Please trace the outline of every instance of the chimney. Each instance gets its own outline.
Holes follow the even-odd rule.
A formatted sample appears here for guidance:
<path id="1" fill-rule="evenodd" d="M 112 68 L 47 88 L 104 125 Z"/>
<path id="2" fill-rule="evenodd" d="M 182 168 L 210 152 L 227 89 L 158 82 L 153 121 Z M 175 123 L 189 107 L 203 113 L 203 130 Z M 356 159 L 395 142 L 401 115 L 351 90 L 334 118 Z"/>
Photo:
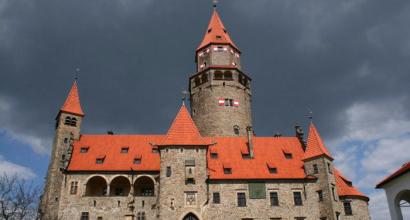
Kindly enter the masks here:
<path id="1" fill-rule="evenodd" d="M 251 126 L 249 126 L 245 129 L 247 130 L 248 148 L 249 152 L 249 156 L 250 158 L 254 158 L 254 150 L 253 143 L 252 139 L 253 135 L 254 134 Z"/>

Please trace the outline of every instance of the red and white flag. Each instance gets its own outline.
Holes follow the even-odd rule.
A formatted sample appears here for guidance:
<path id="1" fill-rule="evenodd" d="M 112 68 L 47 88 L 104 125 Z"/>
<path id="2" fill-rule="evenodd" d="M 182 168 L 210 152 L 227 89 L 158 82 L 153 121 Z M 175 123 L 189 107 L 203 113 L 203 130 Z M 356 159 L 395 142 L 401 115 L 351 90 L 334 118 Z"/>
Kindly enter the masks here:
<path id="1" fill-rule="evenodd" d="M 233 102 L 233 106 L 238 107 L 239 105 L 239 100 L 234 100 Z"/>
<path id="2" fill-rule="evenodd" d="M 219 98 L 218 101 L 218 105 L 220 106 L 224 106 L 225 105 L 225 101 L 224 98 Z"/>

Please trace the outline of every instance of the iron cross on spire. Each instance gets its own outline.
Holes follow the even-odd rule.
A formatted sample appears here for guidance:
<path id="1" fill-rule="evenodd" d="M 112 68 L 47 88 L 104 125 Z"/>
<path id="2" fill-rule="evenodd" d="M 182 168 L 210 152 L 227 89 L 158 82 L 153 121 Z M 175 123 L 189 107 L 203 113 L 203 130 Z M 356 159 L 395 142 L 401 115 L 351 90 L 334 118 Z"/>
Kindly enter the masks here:
<path id="1" fill-rule="evenodd" d="M 310 109 L 307 116 L 309 119 L 311 123 L 313 120 L 313 113 Z"/>
<path id="2" fill-rule="evenodd" d="M 186 100 L 189 93 L 187 90 L 183 89 L 181 93 L 182 94 L 182 98 L 183 104 L 185 104 L 185 100 Z"/>
<path id="3" fill-rule="evenodd" d="M 75 80 L 77 81 L 79 77 L 80 68 L 76 68 L 75 72 L 76 70 L 75 75 Z"/>

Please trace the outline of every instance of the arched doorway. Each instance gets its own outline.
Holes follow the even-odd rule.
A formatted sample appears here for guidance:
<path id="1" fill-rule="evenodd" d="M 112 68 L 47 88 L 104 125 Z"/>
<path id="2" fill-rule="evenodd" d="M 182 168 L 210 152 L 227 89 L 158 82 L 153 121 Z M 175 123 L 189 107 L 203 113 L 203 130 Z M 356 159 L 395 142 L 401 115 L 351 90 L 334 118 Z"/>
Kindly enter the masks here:
<path id="1" fill-rule="evenodd" d="M 185 220 L 199 220 L 198 216 L 197 218 L 193 213 L 189 213 L 182 219 Z"/>

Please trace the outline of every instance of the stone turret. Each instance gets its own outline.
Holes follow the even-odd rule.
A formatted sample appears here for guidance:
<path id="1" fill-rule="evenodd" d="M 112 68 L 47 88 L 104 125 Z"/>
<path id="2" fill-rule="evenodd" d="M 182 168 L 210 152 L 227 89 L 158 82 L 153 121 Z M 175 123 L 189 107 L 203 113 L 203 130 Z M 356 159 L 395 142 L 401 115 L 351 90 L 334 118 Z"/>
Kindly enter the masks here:
<path id="1" fill-rule="evenodd" d="M 233 43 L 218 14 L 215 8 L 204 37 L 200 45 L 196 51 L 196 56 L 197 72 L 190 77 L 189 86 L 190 92 L 192 116 L 200 132 L 204 136 L 246 136 L 247 133 L 246 128 L 252 126 L 251 107 L 251 90 L 250 85 L 251 79 L 247 74 L 242 71 L 240 58 L 241 53 L 237 46 Z"/>
<path id="2" fill-rule="evenodd" d="M 72 144 L 74 140 L 78 140 L 80 136 L 80 130 L 81 124 L 84 114 L 82 110 L 78 93 L 76 80 L 73 84 L 66 100 L 59 112 L 56 118 L 56 131 L 52 148 L 51 158 L 48 169 L 48 174 L 46 180 L 45 189 L 41 198 L 40 207 L 39 206 L 41 219 L 50 220 L 54 220 L 58 219 L 58 214 L 61 191 L 62 185 L 65 177 L 64 175 L 64 171 L 67 167 L 72 153 Z"/>

